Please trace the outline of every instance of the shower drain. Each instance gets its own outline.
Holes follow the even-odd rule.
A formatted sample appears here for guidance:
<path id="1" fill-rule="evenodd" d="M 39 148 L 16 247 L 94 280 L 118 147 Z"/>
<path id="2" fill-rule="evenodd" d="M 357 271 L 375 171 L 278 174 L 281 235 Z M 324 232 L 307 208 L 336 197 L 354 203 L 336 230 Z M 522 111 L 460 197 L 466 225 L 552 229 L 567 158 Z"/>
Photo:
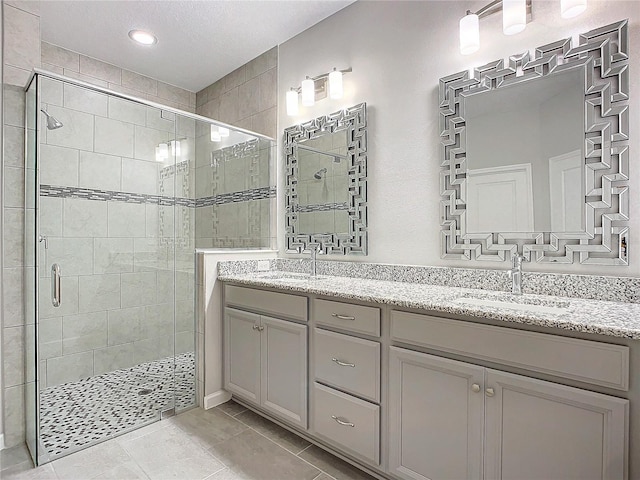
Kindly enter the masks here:
<path id="1" fill-rule="evenodd" d="M 138 391 L 138 395 L 147 395 L 153 392 L 151 391 L 153 390 L 146 388 L 144 388 Z"/>

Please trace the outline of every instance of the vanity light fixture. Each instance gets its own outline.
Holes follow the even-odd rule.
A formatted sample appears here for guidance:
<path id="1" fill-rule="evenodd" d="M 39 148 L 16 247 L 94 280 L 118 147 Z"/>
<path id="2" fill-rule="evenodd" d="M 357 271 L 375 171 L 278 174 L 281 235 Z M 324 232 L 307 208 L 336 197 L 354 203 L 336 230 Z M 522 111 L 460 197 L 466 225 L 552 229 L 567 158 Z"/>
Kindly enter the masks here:
<path id="1" fill-rule="evenodd" d="M 175 140 L 170 142 L 171 150 L 173 156 L 180 156 L 181 154 L 181 143 L 179 140 Z"/>
<path id="2" fill-rule="evenodd" d="M 286 94 L 286 110 L 288 116 L 296 116 L 299 112 L 299 94 L 301 94 L 303 106 L 309 107 L 314 105 L 316 100 L 326 97 L 328 88 L 328 94 L 331 99 L 338 99 L 343 97 L 343 74 L 352 72 L 352 68 L 340 70 L 334 68 L 333 71 L 314 77 L 307 76 L 302 82 L 300 87 L 292 87 Z"/>
<path id="3" fill-rule="evenodd" d="M 466 15 L 459 22 L 459 31 L 460 51 L 462 55 L 468 55 L 477 51 L 480 45 L 479 34 L 479 20 L 500 11 L 503 13 L 503 34 L 508 35 L 518 34 L 526 28 L 527 17 L 531 12 L 531 0 L 495 0 L 475 12 L 467 10 Z M 561 0 L 561 18 L 572 18 L 586 11 L 587 0 Z"/>
<path id="4" fill-rule="evenodd" d="M 214 125 L 210 125 L 210 137 L 212 142 L 221 142 L 222 138 L 226 138 L 230 136 L 230 131 L 228 128 Z"/>
<path id="5" fill-rule="evenodd" d="M 305 80 L 302 81 L 301 86 L 302 105 L 308 107 L 314 105 L 315 101 L 315 82 L 311 78 L 307 76 Z"/>
<path id="6" fill-rule="evenodd" d="M 567 19 L 575 17 L 579 15 L 585 11 L 587 7 L 587 0 L 561 0 L 561 17 Z"/>
<path id="7" fill-rule="evenodd" d="M 151 33 L 141 30 L 131 30 L 128 34 L 131 39 L 137 43 L 142 45 L 149 46 L 154 45 L 158 42 L 157 37 Z"/>
<path id="8" fill-rule="evenodd" d="M 169 153 L 169 148 L 168 144 L 164 143 L 160 143 L 156 148 L 155 150 L 156 156 L 156 161 L 161 162 L 162 162 L 167 159 L 168 159 Z"/>
<path id="9" fill-rule="evenodd" d="M 459 21 L 459 27 L 460 51 L 462 55 L 468 55 L 477 51 L 480 45 L 479 34 L 479 20 L 495 13 L 503 11 L 503 33 L 506 35 L 512 35 L 520 32 L 526 28 L 527 16 L 531 9 L 531 0 L 495 0 L 474 12 L 467 10 L 466 16 Z"/>

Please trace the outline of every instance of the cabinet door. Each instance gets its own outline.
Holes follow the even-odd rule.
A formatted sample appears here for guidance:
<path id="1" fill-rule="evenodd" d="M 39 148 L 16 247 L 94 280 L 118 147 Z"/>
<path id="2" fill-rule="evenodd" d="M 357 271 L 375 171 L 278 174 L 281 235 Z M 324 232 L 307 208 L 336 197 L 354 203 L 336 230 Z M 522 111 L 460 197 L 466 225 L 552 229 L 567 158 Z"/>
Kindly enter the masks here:
<path id="1" fill-rule="evenodd" d="M 258 328 L 260 324 L 260 316 L 258 315 L 229 308 L 225 308 L 224 325 L 224 356 L 225 388 L 230 392 L 238 395 L 247 400 L 259 403 L 260 397 L 260 332 Z"/>
<path id="2" fill-rule="evenodd" d="M 485 400 L 486 418 L 485 478 L 506 480 L 547 479 L 579 480 L 598 479 L 627 479 L 625 446 L 627 434 L 628 401 L 614 397 L 521 376 L 487 369 L 485 386 L 493 390 L 488 392 Z"/>
<path id="3" fill-rule="evenodd" d="M 389 395 L 389 472 L 403 479 L 430 479 L 439 480 L 480 479 L 482 470 L 483 374 L 484 368 L 473 365 L 394 347 L 390 347 Z"/>
<path id="4" fill-rule="evenodd" d="M 292 423 L 306 429 L 307 425 L 307 326 L 268 317 L 262 316 L 261 349 L 261 404 L 264 409 L 287 420 Z"/>

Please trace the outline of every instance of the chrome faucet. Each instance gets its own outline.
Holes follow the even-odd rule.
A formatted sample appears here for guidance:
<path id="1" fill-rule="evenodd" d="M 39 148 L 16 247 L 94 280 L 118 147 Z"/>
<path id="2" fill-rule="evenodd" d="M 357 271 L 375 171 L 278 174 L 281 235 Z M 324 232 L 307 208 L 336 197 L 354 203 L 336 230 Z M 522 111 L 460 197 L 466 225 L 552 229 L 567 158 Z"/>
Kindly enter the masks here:
<path id="1" fill-rule="evenodd" d="M 319 244 L 311 244 L 309 245 L 310 249 L 311 259 L 310 265 L 311 263 L 311 268 L 310 275 L 314 278 L 317 274 L 317 255 L 322 253 L 321 249 Z"/>
<path id="2" fill-rule="evenodd" d="M 525 256 L 515 253 L 512 257 L 512 268 L 507 272 L 512 280 L 512 294 L 517 295 L 522 295 L 522 263 L 525 259 Z"/>

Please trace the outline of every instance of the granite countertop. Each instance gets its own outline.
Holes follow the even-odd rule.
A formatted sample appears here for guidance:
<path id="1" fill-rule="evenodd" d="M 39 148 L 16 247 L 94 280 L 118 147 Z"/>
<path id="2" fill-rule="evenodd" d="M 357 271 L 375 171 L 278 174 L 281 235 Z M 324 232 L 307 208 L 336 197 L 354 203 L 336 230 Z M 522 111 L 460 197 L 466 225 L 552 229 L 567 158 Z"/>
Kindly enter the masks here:
<path id="1" fill-rule="evenodd" d="M 219 280 L 238 284 L 276 288 L 284 291 L 331 296 L 347 300 L 355 300 L 450 314 L 484 318 L 489 317 L 496 320 L 632 339 L 640 339 L 640 304 L 527 294 L 513 295 L 504 292 L 413 283 L 332 276 L 311 277 L 307 275 L 280 271 L 219 275 Z"/>

